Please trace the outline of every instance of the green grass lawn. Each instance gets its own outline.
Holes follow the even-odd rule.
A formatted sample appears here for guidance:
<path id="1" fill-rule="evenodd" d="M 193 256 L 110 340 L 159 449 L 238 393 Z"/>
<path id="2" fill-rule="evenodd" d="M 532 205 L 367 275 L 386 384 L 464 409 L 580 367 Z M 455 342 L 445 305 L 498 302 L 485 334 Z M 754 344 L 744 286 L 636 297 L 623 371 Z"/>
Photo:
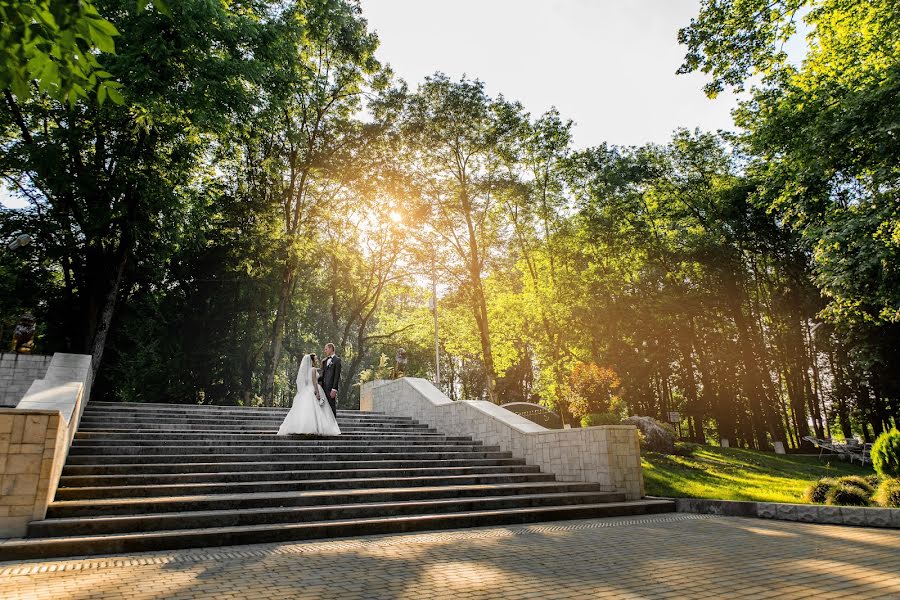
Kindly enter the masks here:
<path id="1" fill-rule="evenodd" d="M 666 455 L 644 451 L 642 461 L 646 495 L 660 496 L 800 503 L 804 489 L 816 479 L 827 476 L 832 477 L 852 474 L 867 475 L 874 472 L 871 466 L 863 467 L 857 463 L 853 465 L 834 456 L 823 456 L 821 460 L 815 457 L 783 455 L 749 450 L 729 449 L 689 444 L 679 444 L 678 455 Z"/>

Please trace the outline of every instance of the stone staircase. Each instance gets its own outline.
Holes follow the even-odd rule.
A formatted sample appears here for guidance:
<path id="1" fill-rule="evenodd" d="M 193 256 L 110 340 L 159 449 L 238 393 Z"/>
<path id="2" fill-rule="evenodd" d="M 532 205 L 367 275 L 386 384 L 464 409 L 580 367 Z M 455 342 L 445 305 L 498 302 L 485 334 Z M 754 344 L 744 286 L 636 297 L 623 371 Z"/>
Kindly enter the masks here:
<path id="1" fill-rule="evenodd" d="M 622 494 L 605 491 L 597 484 L 560 481 L 508 453 L 469 438 L 447 436 L 411 419 L 357 411 L 339 411 L 338 418 L 343 434 L 340 438 L 282 437 L 274 435 L 288 409 L 90 402 L 85 410 L 46 520 L 31 522 L 26 538 L 0 542 L 0 560 L 116 553 L 268 542 L 666 512 L 675 510 L 670 501 L 648 500 L 626 502 Z"/>

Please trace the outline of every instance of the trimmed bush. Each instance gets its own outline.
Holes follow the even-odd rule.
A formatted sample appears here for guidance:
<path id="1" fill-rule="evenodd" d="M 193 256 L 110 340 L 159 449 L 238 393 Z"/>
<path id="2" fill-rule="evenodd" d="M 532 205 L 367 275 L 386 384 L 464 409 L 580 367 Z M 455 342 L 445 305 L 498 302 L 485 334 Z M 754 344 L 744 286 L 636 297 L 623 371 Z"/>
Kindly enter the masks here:
<path id="1" fill-rule="evenodd" d="M 900 477 L 900 432 L 895 428 L 880 435 L 873 445 L 871 452 L 872 462 L 876 472 L 881 475 L 887 477 Z"/>
<path id="2" fill-rule="evenodd" d="M 667 454 L 674 454 L 675 431 L 671 427 L 656 420 L 651 417 L 637 416 L 631 416 L 624 420 L 623 423 L 635 425 L 643 434 L 642 445 L 651 451 Z"/>
<path id="3" fill-rule="evenodd" d="M 864 477 L 855 475 L 846 475 L 848 476 L 843 476 L 837 479 L 837 483 L 859 488 L 869 496 L 874 493 L 875 487 L 868 482 Z"/>
<path id="4" fill-rule="evenodd" d="M 888 508 L 900 508 L 900 479 L 887 478 L 879 486 L 873 498 L 878 505 Z"/>
<path id="5" fill-rule="evenodd" d="M 830 489 L 826 495 L 826 504 L 840 506 L 869 506 L 869 501 L 868 495 L 860 488 L 845 484 L 838 484 Z"/>
<path id="6" fill-rule="evenodd" d="M 829 478 L 823 478 L 813 483 L 804 491 L 803 498 L 805 502 L 819 504 L 825 504 L 827 497 L 827 495 L 837 484 L 836 480 Z"/>
<path id="7" fill-rule="evenodd" d="M 868 475 L 864 477 L 865 481 L 871 486 L 873 487 L 873 489 L 878 487 L 882 480 L 881 476 L 875 474 L 871 474 L 873 475 Z"/>
<path id="8" fill-rule="evenodd" d="M 619 425 L 622 421 L 618 414 L 607 412 L 605 413 L 592 413 L 581 418 L 580 422 L 582 427 L 598 426 L 605 425 Z"/>

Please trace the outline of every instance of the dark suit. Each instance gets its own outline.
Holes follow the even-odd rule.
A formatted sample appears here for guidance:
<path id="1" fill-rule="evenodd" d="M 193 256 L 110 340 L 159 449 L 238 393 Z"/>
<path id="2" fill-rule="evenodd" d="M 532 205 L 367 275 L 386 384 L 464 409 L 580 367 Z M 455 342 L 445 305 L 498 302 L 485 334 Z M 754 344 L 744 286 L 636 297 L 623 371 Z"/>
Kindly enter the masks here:
<path id="1" fill-rule="evenodd" d="M 336 406 L 337 398 L 331 398 L 331 390 L 339 390 L 340 377 L 341 373 L 341 360 L 337 355 L 333 355 L 329 358 L 325 358 L 318 381 L 324 390 L 330 406 L 336 417 Z"/>

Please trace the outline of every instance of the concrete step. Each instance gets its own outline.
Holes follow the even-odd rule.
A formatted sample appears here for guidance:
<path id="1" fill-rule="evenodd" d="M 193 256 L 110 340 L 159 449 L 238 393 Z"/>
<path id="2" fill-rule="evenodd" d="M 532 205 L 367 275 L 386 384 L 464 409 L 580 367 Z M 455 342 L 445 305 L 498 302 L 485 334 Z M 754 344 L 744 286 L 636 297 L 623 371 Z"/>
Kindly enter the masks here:
<path id="1" fill-rule="evenodd" d="M 222 432 L 276 434 L 280 426 L 280 422 L 275 422 L 268 424 L 246 424 L 227 426 L 216 424 L 205 425 L 177 423 L 146 423 L 138 425 L 123 423 L 108 423 L 102 424 L 86 422 L 79 424 L 79 430 L 84 431 L 135 432 L 149 432 L 162 430 L 177 432 L 194 432 L 198 434 Z M 418 425 L 406 427 L 341 427 L 341 433 L 438 433 L 435 429 Z"/>
<path id="2" fill-rule="evenodd" d="M 83 445 L 74 446 L 70 449 L 69 456 L 140 456 L 216 454 L 252 454 L 256 455 L 279 454 L 348 454 L 364 452 L 369 453 L 404 453 L 417 454 L 427 452 L 500 452 L 500 446 L 487 446 L 444 444 L 422 445 L 389 444 L 369 445 L 332 443 L 331 444 L 269 443 L 257 443 L 250 445 L 205 445 L 201 444 L 189 445 L 152 445 L 87 446 Z"/>
<path id="3" fill-rule="evenodd" d="M 243 471 L 208 473 L 199 472 L 193 473 L 102 475 L 70 475 L 61 477 L 56 499 L 68 499 L 59 497 L 59 493 L 80 488 L 112 488 L 123 486 L 155 486 L 201 484 L 249 483 L 345 479 L 350 480 L 368 480 L 382 478 L 392 478 L 397 480 L 431 478 L 450 478 L 460 476 L 497 476 L 526 474 L 539 476 L 544 480 L 554 480 L 553 474 L 542 474 L 538 466 L 521 464 L 497 466 L 464 466 L 433 468 L 358 469 L 328 470 L 296 470 Z"/>
<path id="4" fill-rule="evenodd" d="M 107 418 L 142 418 L 151 416 L 170 417 L 203 418 L 218 418 L 227 420 L 251 418 L 262 418 L 283 419 L 288 413 L 290 409 L 236 409 L 230 410 L 196 409 L 187 410 L 179 409 L 145 410 L 136 408 L 117 410 L 99 409 L 89 405 L 82 414 Z M 409 417 L 386 415 L 378 413 L 354 411 L 338 411 L 337 419 L 389 422 L 409 422 L 413 420 Z"/>
<path id="5" fill-rule="evenodd" d="M 280 439 L 294 441 L 319 441 L 326 443 L 336 439 L 343 441 L 369 441 L 375 443 L 382 441 L 393 441 L 433 443 L 437 441 L 470 443 L 478 445 L 481 441 L 462 436 L 447 436 L 437 433 L 420 433 L 416 432 L 393 434 L 342 434 L 339 438 L 298 435 L 277 436 L 273 430 L 257 433 L 233 433 L 229 432 L 215 433 L 204 432 L 201 434 L 186 432 L 147 431 L 133 432 L 76 431 L 75 441 L 86 441 L 98 440 L 104 442 L 141 441 L 180 441 L 204 443 L 208 441 L 223 440 L 231 440 L 243 443 L 258 440 Z"/>
<path id="6" fill-rule="evenodd" d="M 233 429 L 214 429 L 194 430 L 187 427 L 183 427 L 176 429 L 155 429 L 151 430 L 140 428 L 101 428 L 79 429 L 76 434 L 76 438 L 91 437 L 125 436 L 140 439 L 140 436 L 188 436 L 196 439 L 220 435 L 257 436 L 270 436 L 277 435 L 277 428 L 237 430 Z M 390 439 L 409 438 L 420 439 L 424 438 L 465 439 L 459 436 L 445 436 L 435 430 L 428 431 L 424 430 L 401 431 L 397 432 L 389 430 L 379 431 L 348 431 L 344 429 L 339 437 L 343 439 L 374 439 L 381 438 Z M 298 434 L 284 436 L 288 439 L 333 439 L 333 437 Z"/>
<path id="7" fill-rule="evenodd" d="M 30 523 L 29 539 L 0 542 L 0 560 L 290 540 L 576 518 L 642 514 L 674 510 L 674 503 L 664 501 L 623 502 L 624 496 L 592 483 L 563 482 L 501 449 L 464 436 L 447 436 L 428 425 L 408 418 L 341 410 L 337 416 L 344 435 L 335 437 L 274 435 L 289 409 L 91 402 L 83 415 L 46 520 Z"/>
<path id="8" fill-rule="evenodd" d="M 262 426 L 280 425 L 284 419 L 272 416 L 268 417 L 237 417 L 233 418 L 178 416 L 155 416 L 151 415 L 123 416 L 96 415 L 84 412 L 81 421 L 87 424 L 103 424 L 108 423 L 119 424 L 140 425 L 148 423 L 169 423 L 228 426 L 250 424 L 258 424 Z M 335 421 L 340 425 L 351 427 L 411 428 L 426 428 L 429 426 L 413 421 L 390 421 L 366 419 L 339 418 Z"/>
<path id="9" fill-rule="evenodd" d="M 473 510 L 492 510 L 529 507 L 608 503 L 622 501 L 621 496 L 599 492 L 525 493 L 511 493 L 486 496 L 475 494 L 468 496 L 425 496 L 420 493 L 410 493 L 406 497 L 377 494 L 375 489 L 364 496 L 351 495 L 343 497 L 344 503 L 330 503 L 290 504 L 214 509 L 192 507 L 188 512 L 175 511 L 160 513 L 107 513 L 103 515 L 82 515 L 74 519 L 56 515 L 30 525 L 27 537 L 49 537 L 112 534 L 284 523 L 315 522 L 348 519 L 446 513 Z"/>
<path id="10" fill-rule="evenodd" d="M 54 498 L 58 502 L 78 500 L 195 495 L 288 492 L 318 490 L 349 490 L 375 488 L 453 485 L 488 485 L 555 481 L 555 475 L 540 473 L 502 473 L 493 474 L 450 475 L 380 478 L 302 479 L 261 481 L 257 480 L 240 482 L 232 481 L 213 483 L 192 482 L 173 484 L 147 484 L 139 485 L 59 487 Z"/>
<path id="11" fill-rule="evenodd" d="M 351 438 L 345 437 L 320 439 L 271 435 L 265 436 L 260 435 L 235 438 L 221 437 L 188 438 L 180 437 L 176 438 L 158 437 L 131 439 L 126 437 L 118 439 L 92 438 L 75 438 L 71 448 L 108 448 L 112 452 L 121 447 L 137 446 L 144 447 L 176 445 L 182 447 L 190 447 L 211 445 L 222 446 L 270 445 L 279 445 L 300 447 L 333 445 L 338 442 L 341 446 L 370 447 L 391 445 L 432 447 L 433 446 L 484 447 L 483 443 L 469 440 L 449 440 L 441 438 L 432 438 L 397 440 L 373 439 L 366 437 Z"/>
<path id="12" fill-rule="evenodd" d="M 204 473 L 248 471 L 309 470 L 342 470 L 412 468 L 436 468 L 525 465 L 525 461 L 519 458 L 483 459 L 439 459 L 434 458 L 422 460 L 383 460 L 347 461 L 334 460 L 310 461 L 288 461 L 196 462 L 174 462 L 134 464 L 108 464 L 76 465 L 67 463 L 63 469 L 63 476 L 76 475 L 164 474 L 181 473 Z"/>
<path id="13" fill-rule="evenodd" d="M 188 403 L 181 404 L 173 403 L 145 403 L 111 402 L 90 401 L 85 410 L 101 409 L 105 412 L 130 411 L 151 412 L 196 412 L 200 413 L 213 412 L 234 412 L 240 414 L 247 412 L 268 412 L 285 414 L 289 411 L 289 407 L 264 407 L 260 406 L 252 407 L 221 405 L 200 405 Z M 366 411 L 340 409 L 336 412 L 340 415 L 357 415 L 388 416 L 383 413 Z"/>
<path id="14" fill-rule="evenodd" d="M 293 541 L 340 537 L 527 523 L 558 520 L 640 515 L 674 511 L 674 503 L 666 500 L 642 500 L 642 501 L 513 508 L 492 510 L 479 510 L 407 516 L 347 519 L 318 522 L 269 524 L 265 525 L 162 531 L 149 533 L 18 539 L 0 542 L 0 560 L 7 561 L 40 558 L 138 552 L 187 548 Z"/>
<path id="15" fill-rule="evenodd" d="M 66 465 L 83 465 L 165 463 L 170 462 L 179 465 L 183 463 L 194 462 L 201 458 L 204 462 L 236 462 L 240 461 L 257 462 L 269 461 L 276 462 L 304 461 L 355 462 L 386 460 L 448 460 L 471 459 L 496 459 L 511 458 L 511 452 L 469 451 L 452 451 L 430 452 L 419 450 L 415 452 L 368 451 L 362 452 L 318 453 L 303 448 L 291 453 L 276 454 L 255 452 L 250 454 L 244 454 L 230 450 L 222 453 L 204 454 L 200 452 L 177 454 L 115 455 L 109 454 L 89 456 L 69 455 Z"/>
<path id="16" fill-rule="evenodd" d="M 48 520 L 95 517 L 102 518 L 118 515 L 160 515 L 164 513 L 180 513 L 188 515 L 202 511 L 229 511 L 264 508 L 315 506 L 333 506 L 380 503 L 395 503 L 441 499 L 458 500 L 489 497 L 592 493 L 603 494 L 611 502 L 625 499 L 620 495 L 609 495 L 597 484 L 554 482 L 491 484 L 374 488 L 364 488 L 352 490 L 323 490 L 253 493 L 214 494 L 187 496 L 147 497 L 96 499 L 52 502 L 48 510 Z"/>

